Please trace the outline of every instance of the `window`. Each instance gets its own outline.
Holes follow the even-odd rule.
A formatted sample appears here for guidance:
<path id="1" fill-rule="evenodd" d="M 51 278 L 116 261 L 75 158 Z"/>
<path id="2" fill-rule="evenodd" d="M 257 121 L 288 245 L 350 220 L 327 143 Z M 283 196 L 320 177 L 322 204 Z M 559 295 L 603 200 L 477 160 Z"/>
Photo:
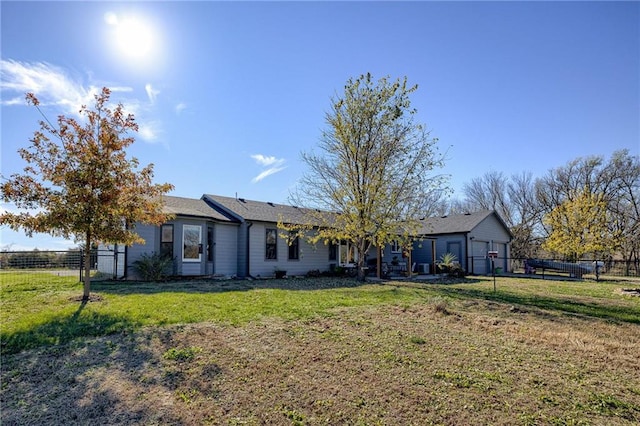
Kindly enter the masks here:
<path id="1" fill-rule="evenodd" d="M 207 232 L 207 259 L 209 262 L 213 262 L 214 258 L 213 252 L 214 242 L 214 233 L 213 227 L 208 227 Z"/>
<path id="2" fill-rule="evenodd" d="M 201 226 L 195 225 L 184 225 L 183 230 L 183 261 L 188 262 L 197 262 L 201 260 L 202 247 L 201 240 L 201 233 L 202 229 Z"/>
<path id="3" fill-rule="evenodd" d="M 173 258 L 173 246 L 174 238 L 173 234 L 174 228 L 172 224 L 165 224 L 161 226 L 161 229 L 160 255 L 163 257 Z"/>
<path id="4" fill-rule="evenodd" d="M 299 237 L 297 236 L 294 237 L 295 233 L 290 233 L 289 247 L 288 254 L 288 259 L 291 260 L 298 260 L 299 258 Z"/>
<path id="5" fill-rule="evenodd" d="M 397 240 L 393 240 L 391 244 L 391 252 L 394 253 L 401 253 L 402 251 L 402 249 Z"/>
<path id="6" fill-rule="evenodd" d="M 337 254 L 338 252 L 338 246 L 335 244 L 330 244 L 329 247 L 329 260 L 332 261 L 336 261 L 338 258 Z"/>
<path id="7" fill-rule="evenodd" d="M 277 230 L 272 228 L 267 228 L 266 230 L 265 259 L 270 260 L 277 260 Z"/>
<path id="8" fill-rule="evenodd" d="M 350 242 L 342 240 L 340 244 L 339 251 L 340 265 L 351 265 L 357 262 L 358 258 L 357 247 Z"/>

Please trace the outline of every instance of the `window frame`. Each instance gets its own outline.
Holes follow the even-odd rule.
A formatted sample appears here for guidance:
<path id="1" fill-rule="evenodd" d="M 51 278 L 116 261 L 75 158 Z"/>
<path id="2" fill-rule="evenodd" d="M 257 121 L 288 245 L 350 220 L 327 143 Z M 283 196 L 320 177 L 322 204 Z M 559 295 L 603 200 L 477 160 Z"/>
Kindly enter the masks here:
<path id="1" fill-rule="evenodd" d="M 265 228 L 265 260 L 278 260 L 278 246 L 277 241 L 278 239 L 277 228 Z M 270 239 L 273 239 L 273 242 L 270 242 Z M 273 234 L 271 238 L 270 234 Z"/>
<path id="2" fill-rule="evenodd" d="M 296 235 L 293 239 L 290 238 L 296 234 L 294 232 L 290 232 L 290 237 L 288 247 L 288 260 L 299 260 L 300 256 L 300 245 L 299 236 Z"/>
<path id="3" fill-rule="evenodd" d="M 174 255 L 174 237 L 175 239 L 174 230 L 174 224 L 162 224 L 160 227 L 160 256 L 173 259 Z"/>
<path id="4" fill-rule="evenodd" d="M 390 245 L 391 247 L 391 253 L 397 254 L 398 253 L 402 253 L 402 248 L 398 241 L 399 240 L 393 240 Z"/>
<path id="5" fill-rule="evenodd" d="M 202 225 L 184 224 L 182 230 L 182 245 L 183 249 L 182 252 L 182 261 L 186 263 L 197 263 L 202 261 Z M 187 247 L 185 237 L 188 231 L 194 231 L 197 229 L 198 235 L 198 242 L 197 246 L 198 248 L 198 254 L 197 258 L 193 257 L 185 257 L 187 251 Z"/>
<path id="6" fill-rule="evenodd" d="M 213 226 L 208 226 L 207 229 L 207 261 L 209 262 L 213 262 L 214 260 L 214 249 L 215 241 L 214 230 Z"/>
<path id="7" fill-rule="evenodd" d="M 329 246 L 328 260 L 331 261 L 339 261 L 338 256 L 339 246 L 340 245 L 331 243 Z"/>

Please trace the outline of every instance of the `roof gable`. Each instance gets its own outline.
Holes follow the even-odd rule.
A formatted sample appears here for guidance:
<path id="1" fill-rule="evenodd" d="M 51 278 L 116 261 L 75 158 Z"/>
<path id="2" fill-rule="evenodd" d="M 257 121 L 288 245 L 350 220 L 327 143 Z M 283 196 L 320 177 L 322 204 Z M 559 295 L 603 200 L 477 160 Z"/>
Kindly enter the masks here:
<path id="1" fill-rule="evenodd" d="M 507 226 L 496 212 L 491 210 L 482 210 L 477 212 L 428 218 L 421 220 L 422 225 L 420 229 L 419 233 L 423 235 L 434 235 L 443 234 L 464 233 L 470 232 L 488 217 L 494 215 L 509 234 L 511 234 Z"/>

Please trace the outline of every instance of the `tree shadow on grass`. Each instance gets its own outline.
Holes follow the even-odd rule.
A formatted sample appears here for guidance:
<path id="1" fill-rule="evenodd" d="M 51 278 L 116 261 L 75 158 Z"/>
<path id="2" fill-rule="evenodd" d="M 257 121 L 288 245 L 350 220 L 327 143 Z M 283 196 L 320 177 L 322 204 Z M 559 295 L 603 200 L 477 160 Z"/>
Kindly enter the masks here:
<path id="1" fill-rule="evenodd" d="M 85 314 L 83 305 L 69 318 L 59 318 L 28 331 L 3 336 L 3 385 L 0 389 L 0 404 L 3 408 L 2 423 L 7 425 L 32 424 L 133 424 L 141 423 L 180 424 L 173 411 L 162 410 L 157 395 L 171 395 L 172 389 L 162 381 L 146 381 L 144 376 L 149 366 L 161 366 L 161 354 L 151 346 L 149 336 L 135 333 L 119 333 L 105 338 L 87 339 L 82 337 L 97 336 L 130 329 L 136 326 L 122 318 L 107 315 Z M 44 346 L 33 350 L 23 350 L 37 346 Z M 141 398 L 147 394 L 153 396 Z"/>
<path id="2" fill-rule="evenodd" d="M 500 291 L 494 292 L 488 292 L 480 290 L 467 288 L 460 288 L 440 287 L 438 291 L 450 297 L 458 299 L 482 299 L 502 303 L 516 305 L 523 307 L 532 307 L 544 310 L 559 312 L 564 314 L 638 324 L 640 324 L 640 309 L 631 306 L 599 304 L 586 302 L 568 298 L 558 297 L 553 298 L 534 295 L 527 296 L 505 293 Z"/>
<path id="3" fill-rule="evenodd" d="M 243 291 L 248 291 L 262 289 L 271 289 L 297 291 L 306 291 L 357 287 L 371 284 L 371 282 L 362 282 L 350 277 L 329 277 L 317 278 L 308 278 L 268 279 L 244 280 L 187 279 L 181 280 L 162 282 L 116 281 L 104 281 L 92 283 L 92 290 L 97 292 L 122 295 L 131 294 L 154 294 L 168 292 L 197 293 L 213 293 Z"/>
<path id="4" fill-rule="evenodd" d="M 59 315 L 43 323 L 24 330 L 10 332 L 3 330 L 0 334 L 0 354 L 4 355 L 17 353 L 24 350 L 31 349 L 43 346 L 65 344 L 75 339 L 83 337 L 96 337 L 114 333 L 131 331 L 141 326 L 125 316 L 98 313 L 85 311 L 87 302 L 83 301 L 78 308 L 71 316 L 65 315 Z"/>

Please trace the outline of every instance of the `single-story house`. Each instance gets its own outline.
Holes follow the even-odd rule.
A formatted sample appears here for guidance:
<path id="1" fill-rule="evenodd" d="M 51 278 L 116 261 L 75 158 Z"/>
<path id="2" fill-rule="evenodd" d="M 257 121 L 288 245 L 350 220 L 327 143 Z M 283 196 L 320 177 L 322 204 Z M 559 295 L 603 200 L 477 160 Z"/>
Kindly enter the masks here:
<path id="1" fill-rule="evenodd" d="M 289 243 L 281 236 L 286 231 L 276 227 L 279 221 L 295 224 L 305 223 L 304 209 L 293 206 L 217 195 L 205 194 L 199 199 L 164 196 L 165 212 L 173 214 L 173 219 L 159 226 L 137 225 L 136 230 L 146 242 L 129 247 L 117 246 L 101 247 L 123 253 L 122 260 L 116 269 L 118 277 L 135 278 L 134 262 L 144 254 L 159 253 L 174 258 L 173 275 L 198 276 L 215 275 L 245 277 L 273 277 L 278 270 L 286 271 L 288 275 L 303 275 L 312 270 L 327 271 L 339 266 L 352 266 L 358 254 L 348 242 L 327 245 L 320 243 L 313 245 L 303 239 L 293 238 Z M 508 270 L 507 260 L 511 235 L 505 224 L 495 212 L 485 211 L 472 214 L 425 219 L 410 252 L 410 264 L 415 272 L 435 272 L 435 263 L 443 253 L 450 252 L 456 255 L 462 267 L 472 274 L 484 274 L 491 271 L 486 257 L 488 250 L 498 250 L 502 268 Z M 390 264 L 394 257 L 402 257 L 403 250 L 391 243 L 378 252 L 382 255 L 381 261 Z M 109 273 L 114 270 L 113 257 L 99 257 L 99 270 Z M 368 260 L 377 257 L 376 249 L 366 253 Z"/>
<path id="2" fill-rule="evenodd" d="M 428 218 L 422 221 L 422 227 L 418 234 L 423 238 L 427 238 L 430 244 L 426 244 L 416 241 L 413 246 L 412 255 L 413 262 L 419 263 L 429 263 L 431 272 L 435 271 L 431 265 L 437 262 L 444 253 L 451 253 L 456 256 L 462 268 L 470 274 L 482 275 L 491 273 L 491 260 L 488 255 L 490 251 L 497 251 L 497 257 L 493 259 L 495 268 L 500 268 L 504 271 L 509 271 L 510 243 L 513 237 L 509 229 L 502 219 L 495 211 L 489 210 L 478 211 L 478 212 Z"/>

